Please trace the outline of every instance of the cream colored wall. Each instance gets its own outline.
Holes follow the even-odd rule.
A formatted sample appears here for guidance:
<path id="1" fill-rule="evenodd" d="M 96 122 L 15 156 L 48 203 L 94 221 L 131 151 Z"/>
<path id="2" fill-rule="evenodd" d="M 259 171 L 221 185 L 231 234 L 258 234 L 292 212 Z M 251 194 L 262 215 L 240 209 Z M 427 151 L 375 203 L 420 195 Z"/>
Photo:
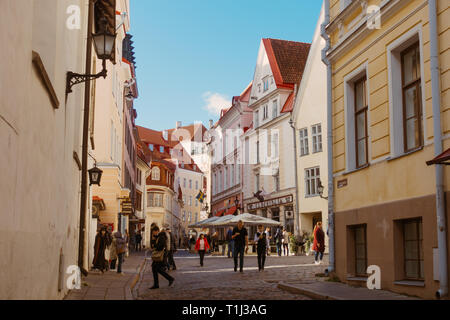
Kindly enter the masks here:
<path id="1" fill-rule="evenodd" d="M 323 9 L 318 21 L 302 81 L 299 90 L 296 100 L 295 109 L 293 113 L 296 129 L 298 170 L 297 174 L 298 180 L 299 195 L 300 229 L 311 232 L 312 228 L 312 220 L 313 214 L 321 212 L 325 230 L 327 229 L 328 211 L 328 202 L 318 196 L 314 197 L 306 197 L 305 174 L 305 170 L 311 168 L 320 166 L 320 177 L 322 184 L 325 188 L 324 193 L 326 197 L 328 193 L 327 135 L 327 109 L 326 94 L 323 93 L 326 88 L 326 67 L 321 58 L 321 51 L 325 46 L 325 42 L 320 33 L 320 26 L 324 20 L 324 12 Z M 312 126 L 317 124 L 321 124 L 322 134 L 322 152 L 317 153 L 313 153 Z M 308 128 L 308 140 L 309 154 L 305 156 L 300 156 L 300 148 L 299 129 Z"/>
<path id="2" fill-rule="evenodd" d="M 361 41 L 355 44 L 351 50 L 334 63 L 333 71 L 334 147 L 334 169 L 337 180 L 348 179 L 348 187 L 336 190 L 336 210 L 339 211 L 371 205 L 380 201 L 385 202 L 433 194 L 435 193 L 434 169 L 425 165 L 426 161 L 434 157 L 432 142 L 433 130 L 432 120 L 430 66 L 430 56 L 428 10 L 427 5 L 421 6 L 427 1 L 413 0 L 388 20 L 383 22 L 382 29 L 373 31 Z M 391 155 L 390 135 L 389 90 L 387 59 L 387 46 L 415 27 L 421 28 L 424 78 L 424 119 L 426 141 L 424 150 L 396 160 L 388 161 L 387 157 Z M 370 144 L 369 151 L 371 167 L 347 175 L 343 173 L 346 168 L 344 100 L 344 77 L 364 63 L 368 64 L 369 110 L 369 128 Z M 450 107 L 448 72 L 449 68 L 448 62 L 450 35 L 448 24 L 450 13 L 447 1 L 438 1 L 438 12 L 441 72 L 442 108 L 442 124 L 443 134 L 448 135 L 450 128 L 450 123 L 447 119 Z M 421 8 L 404 21 L 401 21 L 417 8 Z M 400 21 L 403 22 L 391 31 L 386 32 Z M 360 188 L 365 185 L 371 189 Z"/>
<path id="3" fill-rule="evenodd" d="M 1 0 L 2 26 L 0 30 L 0 42 L 6 44 L 0 52 L 0 136 L 0 196 L 2 207 L 0 214 L 0 252 L 3 257 L 0 261 L 0 299 L 62 299 L 67 292 L 67 287 L 58 292 L 58 283 L 60 250 L 63 254 L 63 273 L 69 265 L 76 265 L 78 256 L 78 240 L 80 172 L 73 158 L 74 150 L 80 155 L 80 123 L 83 99 L 83 85 L 76 86 L 65 103 L 65 80 L 67 71 L 83 72 L 85 59 L 86 11 L 86 1 L 52 0 L 39 1 L 23 0 Z M 32 64 L 32 49 L 40 54 L 60 103 L 59 109 L 54 109 L 50 102 L 47 92 Z M 79 4 L 81 11 L 81 30 L 70 30 L 65 27 L 67 17 L 66 10 L 70 4 Z M 41 24 L 41 20 L 53 22 Z"/>
<path id="4" fill-rule="evenodd" d="M 196 201 L 196 197 L 198 194 L 200 189 L 202 189 L 203 179 L 203 174 L 179 168 L 177 168 L 177 176 L 180 177 L 180 182 L 182 190 L 183 196 L 186 196 L 186 201 L 183 208 L 180 208 L 180 215 L 181 223 L 184 227 L 187 234 L 188 230 L 187 226 L 195 222 L 195 214 L 198 214 L 198 221 L 201 221 L 201 211 L 202 205 L 199 201 L 198 206 L 195 206 Z M 186 214 L 186 220 L 184 223 L 182 220 L 182 215 L 185 210 Z M 188 212 L 192 212 L 192 221 L 188 220 L 189 217 Z M 190 178 L 192 181 L 192 189 L 189 188 L 189 182 Z M 199 185 L 198 189 L 195 188 L 195 181 L 198 181 Z M 192 197 L 192 206 L 189 205 L 189 197 Z M 184 178 L 186 178 L 186 188 L 184 188 L 183 181 Z"/>

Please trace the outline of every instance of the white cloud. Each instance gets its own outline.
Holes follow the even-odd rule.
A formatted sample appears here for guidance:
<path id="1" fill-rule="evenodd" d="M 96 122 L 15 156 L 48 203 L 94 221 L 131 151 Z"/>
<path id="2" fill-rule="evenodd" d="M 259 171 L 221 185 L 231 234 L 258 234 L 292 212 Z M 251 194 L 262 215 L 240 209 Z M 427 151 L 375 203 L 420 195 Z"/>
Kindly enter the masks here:
<path id="1" fill-rule="evenodd" d="M 202 96 L 205 102 L 205 106 L 202 108 L 206 110 L 211 114 L 212 114 L 216 116 L 220 116 L 221 110 L 224 109 L 229 108 L 231 105 L 231 99 L 230 99 L 225 95 L 219 93 L 205 92 Z"/>

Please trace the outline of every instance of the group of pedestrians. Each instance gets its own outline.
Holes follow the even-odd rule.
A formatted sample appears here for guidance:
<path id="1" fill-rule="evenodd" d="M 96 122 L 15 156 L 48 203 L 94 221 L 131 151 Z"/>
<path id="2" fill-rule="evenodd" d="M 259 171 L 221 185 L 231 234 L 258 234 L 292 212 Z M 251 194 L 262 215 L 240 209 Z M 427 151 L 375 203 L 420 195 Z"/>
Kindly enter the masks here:
<path id="1" fill-rule="evenodd" d="M 154 280 L 154 285 L 149 289 L 159 289 L 159 283 L 158 275 L 161 274 L 169 283 L 169 288 L 175 280 L 168 272 L 172 266 L 172 270 L 177 270 L 173 256 L 176 249 L 174 238 L 169 227 L 160 230 L 156 224 L 152 224 L 151 229 L 152 269 Z M 228 255 L 229 259 L 231 252 L 234 262 L 234 273 L 239 269 L 242 274 L 244 266 L 244 256 L 248 251 L 249 246 L 248 237 L 248 232 L 244 225 L 243 221 L 239 221 L 237 226 L 227 231 L 226 238 L 229 246 Z M 256 245 L 257 253 L 258 268 L 259 272 L 264 271 L 265 263 L 270 247 L 270 228 L 264 229 L 263 225 L 258 225 L 254 240 Z M 318 222 L 314 230 L 314 240 L 313 249 L 316 253 L 315 258 L 315 264 L 321 264 L 325 247 L 324 242 L 325 236 L 322 227 L 322 223 Z M 289 234 L 285 229 L 278 228 L 274 237 L 276 241 L 278 255 L 281 256 L 282 248 L 285 255 L 289 255 Z M 204 258 L 206 253 L 211 247 L 210 242 L 202 232 L 197 240 L 191 237 L 191 243 L 195 242 L 195 251 L 199 252 L 200 266 L 204 267 Z"/>
<path id="2" fill-rule="evenodd" d="M 99 270 L 103 273 L 109 270 L 116 270 L 116 262 L 117 264 L 117 273 L 122 274 L 122 265 L 124 260 L 124 256 L 127 251 L 127 238 L 123 237 L 121 233 L 117 231 L 112 236 L 105 226 L 103 226 L 97 233 L 95 238 L 94 249 L 93 268 Z M 109 259 L 106 259 L 105 254 L 108 249 L 109 253 Z"/>

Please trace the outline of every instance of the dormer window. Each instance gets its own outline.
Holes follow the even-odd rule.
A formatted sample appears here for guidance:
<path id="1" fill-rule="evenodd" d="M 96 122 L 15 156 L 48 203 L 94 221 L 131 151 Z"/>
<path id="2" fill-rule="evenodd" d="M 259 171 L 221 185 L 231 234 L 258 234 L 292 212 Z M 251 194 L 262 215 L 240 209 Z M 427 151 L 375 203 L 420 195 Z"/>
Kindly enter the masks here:
<path id="1" fill-rule="evenodd" d="M 266 77 L 263 79 L 264 91 L 265 92 L 269 90 L 269 77 Z"/>
<path id="2" fill-rule="evenodd" d="M 149 148 L 151 151 L 154 151 L 154 146 L 155 145 L 151 144 L 150 143 Z"/>
<path id="3" fill-rule="evenodd" d="M 160 153 L 164 153 L 164 146 L 160 146 Z"/>

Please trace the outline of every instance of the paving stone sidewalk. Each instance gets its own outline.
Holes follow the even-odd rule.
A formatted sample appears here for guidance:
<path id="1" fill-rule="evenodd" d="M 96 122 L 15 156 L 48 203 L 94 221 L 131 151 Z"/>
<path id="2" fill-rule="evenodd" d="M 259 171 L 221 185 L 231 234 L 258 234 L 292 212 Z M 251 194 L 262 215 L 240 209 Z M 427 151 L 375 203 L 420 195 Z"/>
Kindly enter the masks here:
<path id="1" fill-rule="evenodd" d="M 97 271 L 89 272 L 88 277 L 82 277 L 82 285 L 80 290 L 71 290 L 63 300 L 133 300 L 132 288 L 138 280 L 140 271 L 145 258 L 145 252 L 143 251 L 138 253 L 132 253 L 126 258 L 122 268 L 123 275 L 118 274 L 117 271 L 109 271 L 102 274 Z"/>
<path id="2" fill-rule="evenodd" d="M 304 281 L 300 280 L 301 281 L 282 282 L 278 284 L 278 288 L 279 288 L 288 292 L 294 293 L 309 297 L 316 300 L 419 300 L 421 299 L 398 294 L 389 291 L 381 290 L 370 290 L 364 287 L 354 287 L 343 283 L 335 282 L 312 280 L 308 280 Z"/>

